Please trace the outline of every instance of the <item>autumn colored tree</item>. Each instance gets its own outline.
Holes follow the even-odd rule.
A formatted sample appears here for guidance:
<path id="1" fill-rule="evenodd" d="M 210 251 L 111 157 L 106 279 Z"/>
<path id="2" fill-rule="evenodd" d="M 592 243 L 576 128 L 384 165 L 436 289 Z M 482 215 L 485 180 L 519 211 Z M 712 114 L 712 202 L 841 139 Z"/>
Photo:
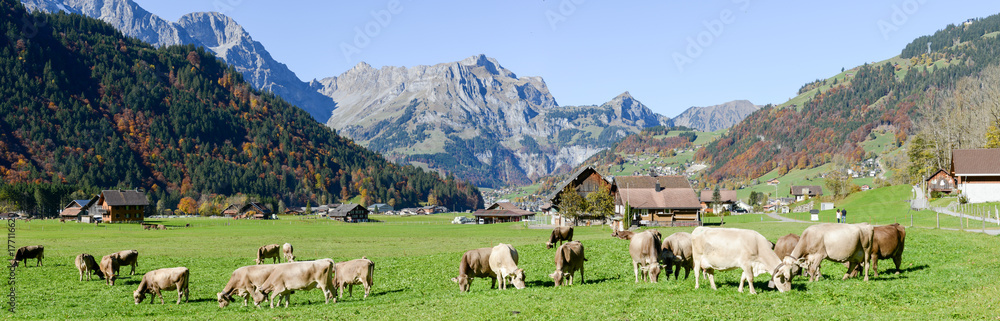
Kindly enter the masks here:
<path id="1" fill-rule="evenodd" d="M 187 214 L 193 214 L 198 212 L 198 206 L 197 201 L 190 197 L 183 197 L 178 204 L 177 209 Z"/>
<path id="2" fill-rule="evenodd" d="M 571 219 L 574 221 L 574 225 L 577 224 L 577 219 L 582 213 L 586 212 L 588 206 L 586 200 L 577 192 L 576 187 L 569 183 L 563 190 L 559 197 L 559 203 L 558 208 L 560 213 L 563 217 Z"/>
<path id="3" fill-rule="evenodd" d="M 588 210 L 589 214 L 597 218 L 605 219 L 613 215 L 614 207 L 614 201 L 608 186 L 602 184 L 600 190 L 589 194 L 586 196 Z"/>

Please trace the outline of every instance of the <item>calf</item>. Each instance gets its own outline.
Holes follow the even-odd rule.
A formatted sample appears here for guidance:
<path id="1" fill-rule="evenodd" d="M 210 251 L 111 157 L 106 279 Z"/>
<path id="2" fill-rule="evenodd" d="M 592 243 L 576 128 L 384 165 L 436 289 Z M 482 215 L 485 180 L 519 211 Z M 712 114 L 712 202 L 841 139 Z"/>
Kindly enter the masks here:
<path id="1" fill-rule="evenodd" d="M 295 257 L 293 253 L 293 249 L 291 244 L 287 243 L 284 243 L 282 247 L 282 251 L 285 258 L 287 262 L 294 262 Z"/>
<path id="2" fill-rule="evenodd" d="M 643 232 L 637 233 L 631 238 L 629 248 L 629 253 L 632 259 L 635 277 L 635 282 L 638 283 L 640 279 L 640 271 L 642 272 L 641 279 L 656 283 L 661 269 L 659 262 L 661 255 L 661 234 L 656 230 L 648 230 Z"/>
<path id="3" fill-rule="evenodd" d="M 217 299 L 220 308 L 224 308 L 233 300 L 232 295 L 236 295 L 244 298 L 243 306 L 247 306 L 247 302 L 256 289 L 264 283 L 277 265 L 275 264 L 266 264 L 262 265 L 256 265 L 244 266 L 237 269 L 232 273 L 231 277 L 221 292 L 217 294 Z"/>
<path id="4" fill-rule="evenodd" d="M 631 240 L 635 233 L 634 232 L 625 230 L 626 231 L 616 231 L 611 235 L 614 237 L 625 240 Z"/>
<path id="5" fill-rule="evenodd" d="M 137 250 L 124 250 L 111 254 L 116 256 L 118 260 L 120 266 L 131 266 L 131 270 L 130 275 L 135 275 L 135 269 L 137 265 L 138 258 L 138 254 Z M 117 275 L 117 269 L 116 272 Z"/>
<path id="6" fill-rule="evenodd" d="M 328 258 L 315 261 L 304 261 L 278 264 L 262 285 L 254 291 L 253 295 L 255 306 L 266 298 L 265 293 L 270 293 L 270 307 L 274 307 L 274 299 L 279 296 L 285 303 L 285 307 L 288 307 L 291 293 L 295 291 L 304 291 L 320 288 L 327 304 L 332 297 L 332 275 L 335 271 L 335 262 Z"/>
<path id="7" fill-rule="evenodd" d="M 770 273 L 773 284 L 781 292 L 789 291 L 791 287 L 791 267 L 781 261 L 771 248 L 771 243 L 758 232 L 751 230 L 728 228 L 717 228 L 697 227 L 692 234 L 692 249 L 696 282 L 695 289 L 699 288 L 701 272 L 706 273 L 713 290 L 717 289 L 714 279 L 714 272 L 739 268 L 743 270 L 741 277 L 738 291 L 742 293 L 744 282 L 748 283 L 751 294 L 757 294 L 752 281 L 754 277 L 764 273 Z"/>
<path id="8" fill-rule="evenodd" d="M 97 275 L 100 279 L 104 279 L 104 274 L 101 272 L 100 267 L 92 255 L 86 253 L 82 253 L 76 257 L 75 264 L 79 271 L 80 275 L 80 281 L 82 281 L 85 273 L 89 282 L 92 274 Z"/>
<path id="9" fill-rule="evenodd" d="M 25 246 L 17 249 L 15 253 L 14 259 L 13 266 L 18 266 L 20 262 L 25 261 L 25 263 L 27 259 L 36 258 L 36 266 L 42 266 L 42 260 L 44 257 L 44 246 L 40 245 L 36 245 L 34 246 Z"/>
<path id="10" fill-rule="evenodd" d="M 873 237 L 873 227 L 866 223 L 850 224 L 824 223 L 810 226 L 803 231 L 799 241 L 789 255 L 784 258 L 785 263 L 807 269 L 810 276 L 810 281 L 815 281 L 821 278 L 820 266 L 824 259 L 842 263 L 848 262 L 849 266 L 843 278 L 847 279 L 858 264 L 865 266 L 864 280 L 868 281 L 868 269 Z"/>
<path id="11" fill-rule="evenodd" d="M 255 260 L 255 264 L 263 264 L 263 261 L 268 258 L 273 258 L 273 263 L 277 263 L 279 258 L 280 254 L 281 247 L 276 244 L 271 244 L 269 245 L 261 246 L 257 252 L 257 257 Z"/>
<path id="12" fill-rule="evenodd" d="M 558 242 L 568 241 L 572 241 L 573 233 L 573 227 L 555 227 L 552 232 L 549 240 L 546 244 L 547 249 L 551 249 Z"/>
<path id="13" fill-rule="evenodd" d="M 584 275 L 584 261 L 587 261 L 584 254 L 584 246 L 578 241 L 574 241 L 563 244 L 559 247 L 555 254 L 555 271 L 549 275 L 554 281 L 555 286 L 561 286 L 563 279 L 568 279 L 568 284 L 573 285 L 573 275 L 576 270 L 580 270 L 581 282 L 585 282 Z"/>
<path id="14" fill-rule="evenodd" d="M 895 275 L 900 273 L 901 260 L 904 247 L 905 235 L 905 228 L 897 223 L 889 225 L 879 226 L 873 227 L 873 240 L 869 260 L 871 264 L 873 276 L 878 277 L 878 260 L 891 258 L 895 265 Z M 861 266 L 857 265 L 851 273 L 851 277 L 856 276 L 860 271 Z"/>
<path id="15" fill-rule="evenodd" d="M 494 247 L 493 246 L 489 259 L 490 268 L 499 280 L 499 289 L 506 289 L 508 284 L 513 284 L 516 289 L 523 289 L 525 286 L 525 277 L 523 269 L 518 268 L 518 255 L 516 250 L 512 245 L 501 243 Z"/>
<path id="16" fill-rule="evenodd" d="M 478 277 L 487 277 L 492 279 L 491 289 L 496 287 L 497 276 L 490 267 L 489 260 L 492 248 L 480 248 L 466 251 L 460 260 L 459 269 L 459 275 L 451 280 L 459 284 L 460 292 L 469 292 L 473 278 Z"/>
<path id="17" fill-rule="evenodd" d="M 669 236 L 662 241 L 662 256 L 664 261 L 667 261 L 668 267 L 675 266 L 677 268 L 668 268 L 667 279 L 669 279 L 671 269 L 673 269 L 674 273 L 675 279 L 679 279 L 679 273 L 682 266 L 685 271 L 685 280 L 689 277 L 690 272 L 693 268 L 692 237 L 691 233 L 681 232 L 677 232 Z"/>
<path id="18" fill-rule="evenodd" d="M 177 267 L 173 268 L 167 268 L 155 270 L 148 272 L 143 276 L 139 285 L 133 294 L 135 305 L 140 303 L 144 300 L 146 293 L 154 295 L 150 299 L 150 305 L 158 295 L 161 300 L 161 304 L 165 303 L 161 290 L 177 290 L 178 294 L 178 298 L 176 304 L 180 304 L 182 295 L 187 303 L 189 294 L 188 288 L 189 284 L 189 270 L 185 267 Z"/>
<path id="19" fill-rule="evenodd" d="M 338 298 L 342 298 L 343 290 L 345 286 L 349 287 L 349 295 L 353 297 L 353 285 L 363 285 L 365 289 L 364 299 L 369 295 L 373 282 L 374 263 L 363 256 L 362 258 L 344 262 L 336 263 L 335 268 L 336 274 L 334 284 L 338 290 Z"/>
<path id="20" fill-rule="evenodd" d="M 100 270 L 105 276 L 106 283 L 113 286 L 118 276 L 119 262 L 117 256 L 113 254 L 110 254 L 103 257 L 100 263 Z"/>

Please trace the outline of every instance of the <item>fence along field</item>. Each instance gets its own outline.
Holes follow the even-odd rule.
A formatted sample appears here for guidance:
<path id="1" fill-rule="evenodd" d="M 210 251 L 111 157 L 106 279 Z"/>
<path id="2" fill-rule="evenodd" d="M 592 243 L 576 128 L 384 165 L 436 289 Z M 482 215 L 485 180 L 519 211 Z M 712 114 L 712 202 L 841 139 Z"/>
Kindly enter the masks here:
<path id="1" fill-rule="evenodd" d="M 607 227 L 577 227 L 573 238 L 586 246 L 586 283 L 556 289 L 548 275 L 554 270 L 553 251 L 544 249 L 550 230 L 525 228 L 518 224 L 475 225 L 427 224 L 348 224 L 286 219 L 273 222 L 244 221 L 226 226 L 221 220 L 195 219 L 163 222 L 173 228 L 165 231 L 142 231 L 138 225 L 106 225 L 98 229 L 90 225 L 37 220 L 18 224 L 17 245 L 45 244 L 46 252 L 44 266 L 17 269 L 17 319 L 75 319 L 120 318 L 143 319 L 262 319 L 287 318 L 386 319 L 404 316 L 409 319 L 458 319 L 563 318 L 629 320 L 685 317 L 704 318 L 786 318 L 803 315 L 811 319 L 846 318 L 992 318 L 1000 317 L 1000 257 L 996 237 L 975 233 L 909 227 L 901 275 L 884 272 L 893 264 L 883 261 L 881 275 L 866 283 L 858 278 L 840 281 L 844 266 L 825 261 L 823 280 L 810 283 L 803 277 L 794 278 L 792 291 L 784 294 L 766 288 L 767 277 L 754 278 L 761 294 L 736 293 L 739 271 L 717 272 L 718 292 L 706 287 L 694 290 L 694 278 L 668 281 L 663 273 L 658 284 L 634 283 L 626 241 L 612 238 Z M 291 242 L 300 260 L 330 257 L 338 262 L 368 256 L 376 265 L 372 295 L 363 301 L 360 294 L 326 305 L 315 291 L 292 294 L 290 308 L 242 308 L 240 299 L 225 309 L 219 309 L 215 298 L 235 268 L 252 264 L 256 250 L 261 244 Z M 490 290 L 488 279 L 475 279 L 470 293 L 461 293 L 450 279 L 457 275 L 457 263 L 465 250 L 496 245 L 499 241 L 516 246 L 526 275 L 527 289 Z M 187 266 L 191 272 L 189 304 L 133 304 L 132 295 L 143 273 L 157 268 Z M 112 288 L 97 280 L 80 282 L 72 260 L 83 251 L 99 257 L 123 249 L 137 249 L 141 254 L 136 276 L 124 276 Z M 807 224 L 766 222 L 739 223 L 732 219 L 725 226 L 757 230 L 772 241 L 788 233 L 800 234 Z M 660 228 L 664 236 L 693 228 Z M 177 292 L 164 292 L 167 302 Z"/>

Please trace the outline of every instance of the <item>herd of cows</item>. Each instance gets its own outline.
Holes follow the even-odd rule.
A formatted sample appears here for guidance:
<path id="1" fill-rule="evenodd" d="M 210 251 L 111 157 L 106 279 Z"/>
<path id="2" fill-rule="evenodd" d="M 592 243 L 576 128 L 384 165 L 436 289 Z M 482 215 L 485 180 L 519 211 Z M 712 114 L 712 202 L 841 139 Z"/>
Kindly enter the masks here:
<path id="1" fill-rule="evenodd" d="M 713 289 L 717 289 L 714 278 L 714 272 L 742 268 L 738 292 L 743 292 L 744 282 L 749 285 L 750 293 L 756 294 L 753 278 L 767 272 L 771 277 L 768 286 L 783 292 L 791 290 L 791 279 L 797 275 L 808 274 L 810 282 L 821 278 L 820 266 L 824 259 L 842 263 L 848 267 L 843 279 L 856 276 L 864 268 L 864 281 L 869 280 L 869 269 L 878 277 L 877 261 L 881 259 L 892 259 L 899 274 L 906 230 L 898 224 L 875 226 L 864 223 L 853 224 L 825 223 L 810 226 L 799 235 L 789 234 L 772 243 L 756 231 L 744 229 L 697 227 L 690 233 L 678 232 L 664 238 L 658 230 L 652 229 L 640 232 L 616 231 L 612 236 L 627 240 L 636 283 L 642 281 L 657 282 L 659 274 L 664 270 L 678 280 L 681 267 L 685 270 L 685 280 L 695 270 L 695 289 L 699 288 L 702 275 L 707 278 Z M 244 307 L 251 298 L 255 306 L 267 300 L 272 308 L 284 302 L 287 308 L 291 293 L 320 288 L 325 302 L 336 301 L 333 291 L 338 290 L 337 297 L 342 298 L 344 287 L 352 295 L 354 285 L 364 286 L 366 299 L 373 284 L 374 263 L 365 257 L 338 263 L 329 258 L 312 261 L 296 261 L 291 244 L 267 244 L 258 249 L 254 265 L 238 267 L 217 297 L 218 306 L 223 309 L 238 296 L 244 299 Z M 517 250 L 512 245 L 501 243 L 497 246 L 470 250 L 464 253 L 459 262 L 459 275 L 450 280 L 458 284 L 461 292 L 469 292 L 474 278 L 491 278 L 493 288 L 505 289 L 511 285 L 519 290 L 525 287 L 525 271 L 520 268 Z M 549 277 L 553 279 L 555 286 L 572 285 L 576 271 L 580 273 L 580 282 L 584 282 L 584 246 L 580 241 L 573 241 L 573 227 L 555 227 L 546 245 L 549 249 L 559 244 L 554 256 L 555 270 Z M 141 303 L 149 293 L 151 304 L 157 295 L 164 304 L 162 291 L 178 291 L 177 305 L 183 297 L 187 301 L 190 272 L 185 266 L 153 270 L 145 274 L 133 294 L 135 304 Z M 74 258 L 81 280 L 96 275 L 113 287 L 122 266 L 131 266 L 130 275 L 134 275 L 138 262 L 138 250 L 125 250 L 103 256 L 99 262 L 91 254 L 83 253 Z M 45 247 L 38 245 L 18 248 L 13 265 L 31 258 L 37 259 L 36 266 L 41 266 Z M 282 256 L 287 263 L 277 263 Z M 264 264 L 266 259 L 272 259 L 272 264 Z"/>

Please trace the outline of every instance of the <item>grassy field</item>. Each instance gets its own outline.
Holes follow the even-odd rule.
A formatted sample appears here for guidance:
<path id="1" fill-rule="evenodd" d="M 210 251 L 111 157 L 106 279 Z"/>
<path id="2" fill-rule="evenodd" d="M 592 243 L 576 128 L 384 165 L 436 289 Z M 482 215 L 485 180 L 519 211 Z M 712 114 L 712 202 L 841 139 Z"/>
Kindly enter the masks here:
<path id="1" fill-rule="evenodd" d="M 662 281 L 658 284 L 634 283 L 626 241 L 610 238 L 607 227 L 577 227 L 575 238 L 586 245 L 586 283 L 555 289 L 547 275 L 553 271 L 552 251 L 543 247 L 549 230 L 525 229 L 518 224 L 476 225 L 446 225 L 449 215 L 386 219 L 386 224 L 346 224 L 317 220 L 287 219 L 269 222 L 198 219 L 165 221 L 172 229 L 165 231 L 143 231 L 133 225 L 89 225 L 38 220 L 17 225 L 17 245 L 40 244 L 46 245 L 45 267 L 29 265 L 17 270 L 17 319 L 398 319 L 401 315 L 408 319 L 666 319 L 680 317 L 703 319 L 769 319 L 801 317 L 812 319 L 894 319 L 995 318 L 1000 301 L 1000 253 L 994 249 L 998 238 L 974 233 L 917 228 L 909 229 L 903 271 L 900 275 L 885 273 L 867 283 L 858 279 L 840 280 L 843 266 L 829 262 L 824 264 L 825 279 L 814 283 L 795 278 L 790 294 L 764 290 L 757 296 L 736 292 L 739 271 L 718 272 L 719 290 L 694 289 L 694 279 Z M 296 292 L 288 309 L 264 309 L 235 305 L 219 310 L 214 298 L 234 269 L 252 263 L 256 248 L 262 244 L 291 242 L 301 260 L 328 257 L 339 261 L 366 256 L 376 262 L 374 294 L 366 300 L 348 296 L 334 304 L 324 305 L 318 291 Z M 83 251 L 98 256 L 123 249 L 137 249 L 140 253 L 139 274 L 156 268 L 186 266 L 191 270 L 191 303 L 133 305 L 131 296 L 141 276 L 121 278 L 113 288 L 98 280 L 79 282 L 72 258 Z M 521 290 L 491 290 L 483 279 L 473 282 L 472 293 L 460 293 L 450 279 L 456 275 L 456 263 L 466 249 L 492 246 L 499 242 L 511 243 L 519 250 L 521 267 L 526 269 L 528 288 Z M 760 222 L 758 216 L 727 219 L 727 226 L 754 229 L 773 240 L 786 233 L 801 233 L 807 224 Z M 692 228 L 660 228 L 665 235 Z M 758 288 L 766 288 L 766 275 L 754 282 Z M 165 293 L 168 303 L 177 293 Z M 883 272 L 891 263 L 883 263 Z"/>

